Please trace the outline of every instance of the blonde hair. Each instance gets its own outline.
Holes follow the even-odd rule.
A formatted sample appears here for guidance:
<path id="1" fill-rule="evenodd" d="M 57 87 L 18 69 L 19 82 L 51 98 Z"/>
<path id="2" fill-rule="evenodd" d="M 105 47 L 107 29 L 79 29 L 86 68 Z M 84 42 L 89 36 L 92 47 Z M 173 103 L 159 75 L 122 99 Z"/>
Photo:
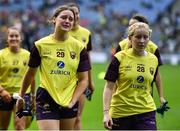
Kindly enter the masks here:
<path id="1" fill-rule="evenodd" d="M 149 38 L 151 35 L 152 31 L 149 26 L 148 24 L 141 22 L 137 22 L 135 23 L 130 26 L 129 27 L 127 33 L 128 31 L 128 37 L 133 36 L 136 29 L 137 30 L 139 28 L 145 28 L 149 33 Z"/>

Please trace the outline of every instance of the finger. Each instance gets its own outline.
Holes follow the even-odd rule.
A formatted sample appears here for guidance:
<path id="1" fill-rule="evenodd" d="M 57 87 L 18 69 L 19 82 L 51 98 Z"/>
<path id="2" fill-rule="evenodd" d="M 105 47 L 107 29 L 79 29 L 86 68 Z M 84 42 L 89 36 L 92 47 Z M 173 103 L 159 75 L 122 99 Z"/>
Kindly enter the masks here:
<path id="1" fill-rule="evenodd" d="M 109 126 L 108 122 L 104 122 L 104 127 L 107 129 L 111 129 Z"/>
<path id="2" fill-rule="evenodd" d="M 11 101 L 11 97 L 9 97 L 8 95 L 4 97 L 4 100 L 8 103 L 12 102 Z"/>

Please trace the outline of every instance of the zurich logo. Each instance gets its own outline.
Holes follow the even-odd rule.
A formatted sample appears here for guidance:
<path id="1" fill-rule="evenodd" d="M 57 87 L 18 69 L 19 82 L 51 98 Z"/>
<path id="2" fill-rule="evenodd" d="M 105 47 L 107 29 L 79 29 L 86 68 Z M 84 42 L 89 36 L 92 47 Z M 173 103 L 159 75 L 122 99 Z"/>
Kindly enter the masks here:
<path id="1" fill-rule="evenodd" d="M 137 82 L 140 83 L 144 82 L 144 77 L 142 76 L 138 76 L 137 78 Z"/>
<path id="2" fill-rule="evenodd" d="M 58 63 L 57 61 L 57 66 L 60 68 L 64 68 L 65 67 L 65 63 L 63 61 L 59 61 Z"/>

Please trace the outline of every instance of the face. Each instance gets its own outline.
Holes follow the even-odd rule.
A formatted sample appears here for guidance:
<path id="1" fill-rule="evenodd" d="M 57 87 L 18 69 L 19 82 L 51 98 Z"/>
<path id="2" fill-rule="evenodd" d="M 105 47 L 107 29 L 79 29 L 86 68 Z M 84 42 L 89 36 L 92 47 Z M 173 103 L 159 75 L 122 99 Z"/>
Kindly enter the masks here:
<path id="1" fill-rule="evenodd" d="M 132 48 L 136 50 L 137 52 L 144 51 L 149 40 L 149 31 L 146 29 L 142 27 L 137 29 L 136 29 L 131 37 L 130 35 L 129 38 L 129 39 L 132 45 Z"/>
<path id="2" fill-rule="evenodd" d="M 74 15 L 72 11 L 68 10 L 63 10 L 63 12 L 62 10 L 56 18 L 54 18 L 55 26 L 55 28 L 62 29 L 60 30 L 67 31 L 71 30 L 74 23 Z"/>
<path id="3" fill-rule="evenodd" d="M 8 32 L 7 41 L 8 45 L 10 48 L 13 47 L 19 47 L 22 40 L 21 35 L 19 31 L 15 29 L 9 29 Z"/>
<path id="4" fill-rule="evenodd" d="M 77 7 L 75 6 L 71 8 L 74 10 L 75 14 L 75 21 L 74 26 L 75 26 L 79 25 L 80 17 L 80 13 Z"/>

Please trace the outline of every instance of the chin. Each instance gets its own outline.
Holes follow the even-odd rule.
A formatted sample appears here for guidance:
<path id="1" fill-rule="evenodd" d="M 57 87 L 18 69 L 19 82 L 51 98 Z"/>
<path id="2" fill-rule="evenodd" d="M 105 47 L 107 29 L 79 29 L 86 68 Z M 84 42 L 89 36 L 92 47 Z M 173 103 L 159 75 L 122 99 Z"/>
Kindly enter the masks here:
<path id="1" fill-rule="evenodd" d="M 71 30 L 70 28 L 63 28 L 62 30 L 67 32 Z"/>

